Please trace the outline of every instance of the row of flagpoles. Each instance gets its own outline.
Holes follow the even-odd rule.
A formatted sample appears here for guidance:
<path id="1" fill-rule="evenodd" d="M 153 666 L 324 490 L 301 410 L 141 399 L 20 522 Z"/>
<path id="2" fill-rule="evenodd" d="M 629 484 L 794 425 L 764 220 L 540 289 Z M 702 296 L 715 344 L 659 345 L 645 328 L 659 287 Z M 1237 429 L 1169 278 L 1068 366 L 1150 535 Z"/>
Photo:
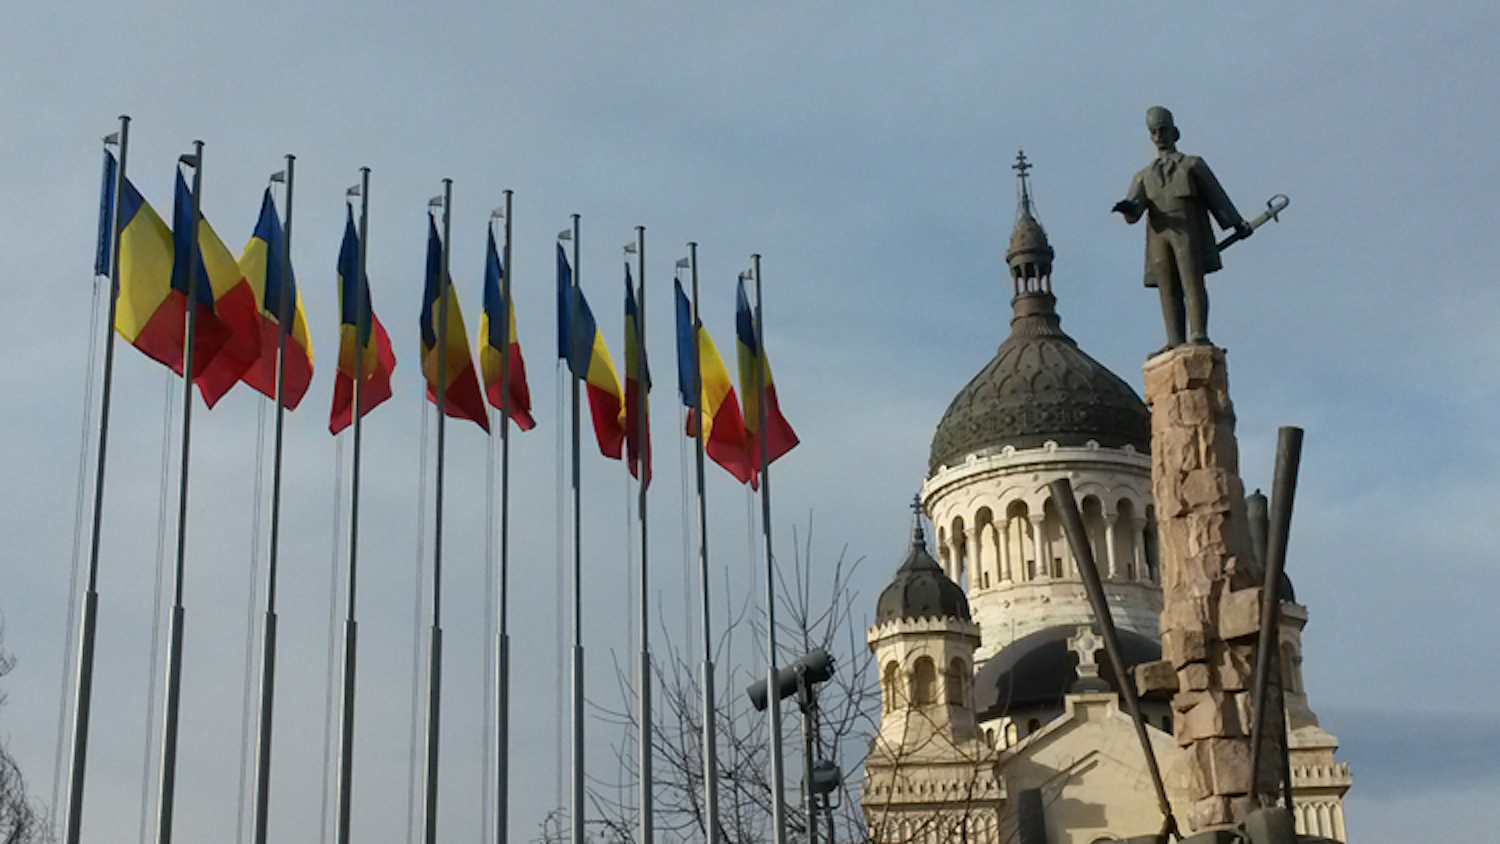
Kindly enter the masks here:
<path id="1" fill-rule="evenodd" d="M 82 596 L 65 841 L 76 844 L 81 836 L 98 600 L 97 589 L 115 333 L 195 384 L 209 409 L 241 380 L 274 401 L 276 413 L 253 808 L 253 841 L 264 844 L 268 829 L 276 648 L 276 600 L 284 413 L 297 407 L 312 381 L 312 344 L 291 264 L 294 156 L 270 180 L 284 186 L 284 224 L 268 185 L 254 233 L 236 260 L 200 213 L 204 145 L 180 157 L 170 230 L 126 177 L 130 118 L 121 116 L 119 131 L 107 137 L 95 272 L 110 278 L 87 584 Z M 442 651 L 441 608 L 445 417 L 467 418 L 489 432 L 487 401 L 500 412 L 501 478 L 496 692 L 497 841 L 505 842 L 508 810 L 509 639 L 507 605 L 510 422 L 524 431 L 534 426 L 511 300 L 512 192 L 490 216 L 479 344 L 482 391 L 449 272 L 451 180 L 444 180 L 443 193 L 430 201 L 426 281 L 420 320 L 423 374 L 437 411 L 435 511 L 429 653 L 423 841 L 436 843 Z M 571 828 L 574 844 L 584 841 L 584 667 L 582 629 L 581 398 L 586 392 L 595 439 L 603 456 L 625 460 L 637 480 L 640 547 L 639 761 L 641 841 L 653 841 L 647 521 L 650 462 L 644 227 L 625 249 L 625 381 L 623 387 L 581 287 L 579 217 L 575 214 L 556 246 L 558 351 L 571 376 L 572 560 Z M 698 317 L 697 244 L 691 243 L 673 275 L 679 391 L 687 411 L 686 434 L 694 439 L 703 635 L 704 779 L 708 842 L 718 842 L 714 675 L 710 618 L 704 464 L 705 456 L 760 492 L 766 573 L 768 683 L 775 688 L 777 670 L 769 465 L 798 443 L 782 414 L 762 345 L 760 256 L 738 279 L 736 337 L 742 411 L 723 360 Z M 396 359 L 387 333 L 372 311 L 366 267 L 369 168 L 361 168 L 360 182 L 347 191 L 347 219 L 338 259 L 340 337 L 330 427 L 335 435 L 352 426 L 353 450 L 336 805 L 338 843 L 350 841 L 357 636 L 356 609 L 362 419 L 389 397 Z M 160 844 L 171 842 L 185 609 L 183 599 L 193 401 L 183 402 L 176 552 L 158 791 L 157 836 Z M 773 694 L 769 709 L 775 842 L 785 839 L 779 706 Z M 496 246 L 496 223 L 501 223 L 503 246 Z M 753 308 L 744 282 L 755 285 Z"/>

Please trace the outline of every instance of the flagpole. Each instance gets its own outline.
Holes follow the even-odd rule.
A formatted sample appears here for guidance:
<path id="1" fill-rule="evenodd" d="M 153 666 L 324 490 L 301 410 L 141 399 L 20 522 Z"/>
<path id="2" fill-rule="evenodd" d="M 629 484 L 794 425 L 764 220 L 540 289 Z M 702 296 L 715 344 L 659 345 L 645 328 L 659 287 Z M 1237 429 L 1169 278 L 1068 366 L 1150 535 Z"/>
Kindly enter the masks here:
<path id="1" fill-rule="evenodd" d="M 710 618 L 710 602 L 705 481 L 705 448 L 704 441 L 705 409 L 702 397 L 702 382 L 700 344 L 701 323 L 698 304 L 697 242 L 688 242 L 692 297 L 691 304 L 694 335 L 694 367 L 698 417 L 695 429 L 695 470 L 697 489 L 697 507 L 699 527 L 699 561 L 704 650 L 702 667 L 704 796 L 707 812 L 706 844 L 718 844 L 718 799 L 714 672 Z"/>
<path id="2" fill-rule="evenodd" d="M 571 480 L 573 499 L 573 620 L 571 728 L 572 732 L 570 835 L 572 844 L 584 844 L 585 790 L 584 763 L 584 653 L 582 635 L 581 543 L 580 428 L 580 376 L 575 360 L 570 368 L 572 405 L 571 410 L 572 455 Z M 580 216 L 574 213 L 571 217 L 572 275 L 569 354 L 574 357 L 580 342 L 579 329 L 581 302 L 580 231 Z M 586 348 L 592 348 L 592 338 Z"/>
<path id="3" fill-rule="evenodd" d="M 636 375 L 637 390 L 635 414 L 636 424 L 638 495 L 638 515 L 640 527 L 639 617 L 638 621 L 640 641 L 638 693 L 640 714 L 638 732 L 640 821 L 640 840 L 648 844 L 654 841 L 651 699 L 652 676 L 649 643 L 649 552 L 647 506 L 647 475 L 650 460 L 648 383 L 649 371 L 645 341 L 646 331 L 645 226 L 637 226 L 633 250 L 636 254 L 637 276 L 635 333 L 637 338 Z"/>
<path id="4" fill-rule="evenodd" d="M 72 737 L 69 804 L 66 819 L 66 844 L 76 844 L 80 840 L 91 704 L 93 666 L 98 600 L 97 585 L 101 540 L 102 513 L 111 393 L 117 304 L 119 288 L 120 215 L 122 211 L 130 117 L 122 114 L 116 138 L 120 149 L 113 182 L 112 207 L 110 213 L 110 292 L 107 317 L 99 432 L 89 565 L 82 617 L 75 689 L 74 727 Z"/>
<path id="5" fill-rule="evenodd" d="M 757 357 L 755 384 L 757 403 L 757 434 L 760 477 L 762 521 L 766 577 L 768 689 L 776 689 L 778 676 L 776 633 L 775 572 L 772 554 L 772 533 L 765 374 L 766 364 L 762 315 L 762 286 L 759 254 L 751 254 L 751 272 L 755 286 L 755 338 Z M 779 695 L 768 694 L 768 728 L 771 750 L 774 844 L 784 844 L 786 833 L 785 809 L 783 799 L 784 761 L 780 730 L 781 720 Z"/>
<path id="6" fill-rule="evenodd" d="M 501 412 L 501 497 L 500 568 L 498 605 L 499 625 L 497 660 L 497 770 L 496 801 L 497 815 L 496 844 L 505 844 L 508 838 L 509 661 L 508 606 L 508 538 L 510 394 L 510 347 L 516 340 L 511 334 L 513 323 L 513 304 L 511 300 L 512 190 L 503 190 L 504 241 L 502 249 L 501 298 L 505 305 L 505 313 L 501 315 L 506 343 L 501 352 L 500 376 Z"/>
<path id="7" fill-rule="evenodd" d="M 357 636 L 356 601 L 359 517 L 359 502 L 363 411 L 362 400 L 366 340 L 362 335 L 367 321 L 372 321 L 370 304 L 367 294 L 366 275 L 369 167 L 361 167 L 359 185 L 346 191 L 346 195 L 357 191 L 361 202 L 354 287 L 355 305 L 355 342 L 353 394 L 350 538 L 340 725 L 340 767 L 336 786 L 337 804 L 337 844 L 350 844 L 352 794 L 352 764 L 355 710 Z"/>
<path id="8" fill-rule="evenodd" d="M 183 585 L 186 547 L 192 405 L 191 388 L 193 377 L 197 309 L 197 279 L 200 263 L 199 234 L 201 203 L 201 178 L 203 141 L 194 141 L 195 153 L 180 156 L 180 163 L 188 164 L 194 171 L 191 199 L 186 315 L 183 377 L 185 382 L 176 555 L 174 574 L 174 602 L 170 624 L 169 653 L 159 791 L 158 839 L 161 844 L 170 844 L 172 836 L 184 625 Z"/>
<path id="9" fill-rule="evenodd" d="M 450 218 L 452 179 L 443 179 L 443 194 L 428 205 L 441 204 L 443 217 L 438 286 L 438 326 L 435 350 L 438 356 L 434 396 L 437 412 L 436 442 L 437 456 L 435 487 L 434 559 L 431 637 L 429 663 L 429 684 L 426 781 L 425 844 L 437 844 L 437 824 L 440 730 L 442 632 L 441 625 L 441 586 L 445 457 L 446 369 L 448 326 L 448 283 Z"/>
<path id="10" fill-rule="evenodd" d="M 267 589 L 262 648 L 262 667 L 258 743 L 257 787 L 254 810 L 254 844 L 265 844 L 267 835 L 274 700 L 277 616 L 275 611 L 278 561 L 284 421 L 285 358 L 287 335 L 294 310 L 289 310 L 291 261 L 290 256 L 293 200 L 294 156 L 287 153 L 285 170 L 271 176 L 271 182 L 284 181 L 286 193 L 286 213 L 283 229 L 277 318 L 278 322 L 277 367 L 274 391 L 275 417 L 272 494 L 267 577 Z"/>

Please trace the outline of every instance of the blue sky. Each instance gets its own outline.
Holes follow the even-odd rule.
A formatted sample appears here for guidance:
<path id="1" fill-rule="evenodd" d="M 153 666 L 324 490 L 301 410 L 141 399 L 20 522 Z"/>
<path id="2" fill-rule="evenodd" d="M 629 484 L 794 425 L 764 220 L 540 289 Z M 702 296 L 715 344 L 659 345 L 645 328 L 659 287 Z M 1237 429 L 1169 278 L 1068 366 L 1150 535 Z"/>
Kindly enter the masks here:
<path id="1" fill-rule="evenodd" d="M 265 180 L 288 151 L 298 155 L 294 256 L 320 365 L 306 403 L 289 421 L 274 837 L 305 839 L 318 826 L 325 657 L 338 447 L 325 431 L 336 315 L 333 271 L 348 185 L 371 166 L 371 294 L 397 349 L 396 397 L 366 427 L 356 836 L 405 825 L 413 591 L 418 580 L 422 415 L 416 344 L 427 200 L 454 178 L 453 272 L 471 326 L 476 325 L 485 219 L 506 188 L 516 191 L 516 309 L 540 426 L 515 440 L 513 631 L 522 694 L 514 727 L 530 765 L 514 796 L 513 836 L 530 838 L 554 792 L 557 384 L 552 363 L 552 238 L 581 213 L 583 285 L 618 356 L 621 246 L 646 225 L 649 344 L 658 368 L 657 408 L 672 407 L 667 283 L 687 241 L 698 241 L 706 325 L 729 350 L 735 277 L 753 251 L 764 255 L 767 337 L 783 405 L 804 444 L 776 466 L 778 553 L 790 556 L 791 526 L 814 522 L 814 557 L 862 556 L 860 598 L 869 605 L 901 558 L 931 434 L 949 399 L 991 356 L 1009 317 L 1002 256 L 1016 208 L 1011 164 L 1019 147 L 1032 159 L 1037 210 L 1057 253 L 1054 281 L 1064 326 L 1092 355 L 1138 387 L 1140 362 L 1162 342 L 1155 295 L 1140 288 L 1141 233 L 1107 212 L 1151 153 L 1142 114 L 1158 102 L 1177 113 L 1184 151 L 1204 155 L 1247 217 L 1275 192 L 1293 199 L 1282 221 L 1231 251 L 1211 285 L 1213 339 L 1228 350 L 1246 487 L 1268 486 L 1277 425 L 1308 430 L 1288 566 L 1312 618 L 1304 639 L 1310 700 L 1356 767 L 1348 827 L 1359 842 L 1471 837 L 1496 825 L 1500 761 L 1461 750 L 1497 732 L 1500 671 L 1483 655 L 1497 638 L 1497 446 L 1487 421 L 1500 401 L 1496 213 L 1500 14 L 1491 4 L 1267 3 L 1250 6 L 765 3 L 203 3 L 65 1 L 0 9 L 0 72 L 9 82 L 0 132 L 0 289 L 13 322 L 0 339 L 0 602 L 7 648 L 18 657 L 0 727 L 39 795 L 50 800 L 88 357 L 100 138 L 132 115 L 131 178 L 165 212 L 176 156 L 205 140 L 203 211 L 236 252 L 251 232 Z M 194 424 L 179 838 L 224 841 L 235 831 L 241 696 L 261 399 L 242 387 Z M 166 371 L 123 345 L 118 359 L 101 574 L 101 644 L 85 841 L 115 841 L 138 822 L 144 744 Z M 443 829 L 456 837 L 477 831 L 482 645 L 485 441 L 471 424 L 450 427 L 445 617 L 449 667 L 445 714 Z M 624 657 L 628 488 L 620 465 L 586 457 L 587 643 L 592 690 L 613 691 L 611 650 Z M 660 413 L 652 552 L 666 625 L 683 623 L 682 440 Z M 744 494 L 716 470 L 709 482 L 714 588 L 738 601 L 751 596 Z M 591 730 L 591 759 L 604 763 L 609 731 Z"/>

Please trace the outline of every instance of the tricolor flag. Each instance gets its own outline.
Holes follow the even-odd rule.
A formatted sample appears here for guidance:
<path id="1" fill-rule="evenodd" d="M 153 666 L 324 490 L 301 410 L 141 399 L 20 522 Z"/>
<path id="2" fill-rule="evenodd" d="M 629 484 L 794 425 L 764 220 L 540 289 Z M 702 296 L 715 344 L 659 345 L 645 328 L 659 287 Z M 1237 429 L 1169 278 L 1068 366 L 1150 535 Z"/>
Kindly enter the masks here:
<path id="1" fill-rule="evenodd" d="M 640 318 L 629 263 L 625 267 L 625 380 L 625 421 L 627 454 L 631 473 L 639 478 L 643 485 L 648 485 L 651 478 L 651 448 L 648 421 L 649 417 L 647 401 L 651 385 L 640 327 Z"/>
<path id="2" fill-rule="evenodd" d="M 530 411 L 530 399 L 523 359 L 515 328 L 515 320 L 511 302 L 504 299 L 500 281 L 507 270 L 501 266 L 492 228 L 488 236 L 483 301 L 479 331 L 479 357 L 487 398 L 492 406 L 504 410 L 507 403 L 510 417 L 523 432 L 536 426 Z M 501 379 L 502 356 L 508 357 L 508 402 L 503 402 Z"/>
<path id="3" fill-rule="evenodd" d="M 447 416 L 469 419 L 488 432 L 489 428 L 482 395 L 470 352 L 459 305 L 450 277 L 442 277 L 442 245 L 433 219 L 429 214 L 429 234 L 425 288 L 420 323 L 422 354 L 422 370 L 427 382 L 427 397 L 436 404 L 439 391 L 445 396 L 442 406 Z M 446 300 L 446 325 L 441 324 L 442 306 L 440 296 Z M 440 361 L 443 382 L 439 384 Z"/>
<path id="4" fill-rule="evenodd" d="M 359 238 L 350 207 L 338 260 L 339 292 L 341 317 L 340 342 L 329 432 L 337 434 L 352 422 L 356 376 L 361 380 L 359 413 L 362 417 L 391 396 L 391 374 L 396 362 L 388 335 L 373 311 L 367 277 L 359 271 Z"/>
<path id="5" fill-rule="evenodd" d="M 620 460 L 625 437 L 622 394 L 619 379 L 602 336 L 581 290 L 577 291 L 579 310 L 575 323 L 572 313 L 573 290 L 572 270 L 561 244 L 557 248 L 558 346 L 559 357 L 567 360 L 570 370 L 586 383 L 591 415 L 599 447 L 604 456 Z"/>
<path id="6" fill-rule="evenodd" d="M 244 277 L 235 259 L 200 212 L 196 221 L 196 246 L 199 252 L 197 290 L 210 290 L 216 316 L 229 330 L 229 338 L 194 379 L 207 406 L 212 408 L 261 357 L 261 331 L 258 305 L 254 291 Z M 177 196 L 174 211 L 174 248 L 173 285 L 186 290 L 191 234 L 192 196 L 179 169 L 177 181 Z"/>
<path id="7" fill-rule="evenodd" d="M 726 368 L 710 336 L 701 324 L 694 325 L 690 303 L 679 282 L 674 284 L 676 301 L 679 389 L 688 411 L 686 435 L 696 437 L 700 420 L 703 427 L 702 437 L 707 455 L 742 483 L 749 483 L 755 475 L 755 464 L 747 451 L 747 437 L 738 402 Z"/>
<path id="8" fill-rule="evenodd" d="M 271 191 L 267 188 L 256 227 L 239 260 L 240 271 L 255 295 L 260 326 L 260 359 L 244 372 L 243 381 L 269 398 L 275 398 L 277 371 L 277 356 L 283 301 L 283 285 L 291 313 L 285 351 L 285 380 L 283 386 L 282 405 L 295 410 L 308 389 L 313 371 L 312 351 L 300 293 L 297 289 L 294 274 L 283 280 L 283 271 L 286 246 L 284 229 L 277 214 Z"/>
<path id="9" fill-rule="evenodd" d="M 747 449 L 753 466 L 761 467 L 758 401 L 756 375 L 757 363 L 761 368 L 763 382 L 760 386 L 765 398 L 766 440 L 766 466 L 799 444 L 798 438 L 780 411 L 769 361 L 757 341 L 757 329 L 742 277 L 738 283 L 736 324 L 737 356 L 741 394 L 744 398 L 744 421 L 747 434 Z M 759 483 L 752 477 L 752 487 Z"/>
<path id="10" fill-rule="evenodd" d="M 123 183 L 120 219 L 116 227 L 119 238 L 119 288 L 114 330 L 145 354 L 179 374 L 183 373 L 187 293 L 185 272 L 180 279 L 174 271 L 174 235 L 127 178 Z M 212 292 L 205 283 L 197 289 L 197 318 L 194 345 L 194 375 L 202 373 L 229 337 L 229 330 L 214 314 Z M 106 214 L 113 214 L 114 157 L 106 152 L 105 181 L 110 194 L 101 205 Z M 107 237 L 112 227 L 101 220 L 100 234 Z M 101 243 L 100 250 L 107 253 L 108 245 Z"/>

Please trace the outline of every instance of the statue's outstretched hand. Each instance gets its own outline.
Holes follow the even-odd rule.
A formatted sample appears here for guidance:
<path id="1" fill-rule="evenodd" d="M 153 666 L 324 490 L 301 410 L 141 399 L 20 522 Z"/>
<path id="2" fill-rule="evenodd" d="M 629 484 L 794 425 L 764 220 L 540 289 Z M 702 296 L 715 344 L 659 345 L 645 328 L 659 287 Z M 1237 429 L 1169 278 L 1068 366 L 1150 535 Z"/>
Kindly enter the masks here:
<path id="1" fill-rule="evenodd" d="M 1119 213 L 1129 218 L 1137 217 L 1140 213 L 1139 204 L 1128 199 L 1118 201 L 1112 208 L 1112 213 Z"/>

